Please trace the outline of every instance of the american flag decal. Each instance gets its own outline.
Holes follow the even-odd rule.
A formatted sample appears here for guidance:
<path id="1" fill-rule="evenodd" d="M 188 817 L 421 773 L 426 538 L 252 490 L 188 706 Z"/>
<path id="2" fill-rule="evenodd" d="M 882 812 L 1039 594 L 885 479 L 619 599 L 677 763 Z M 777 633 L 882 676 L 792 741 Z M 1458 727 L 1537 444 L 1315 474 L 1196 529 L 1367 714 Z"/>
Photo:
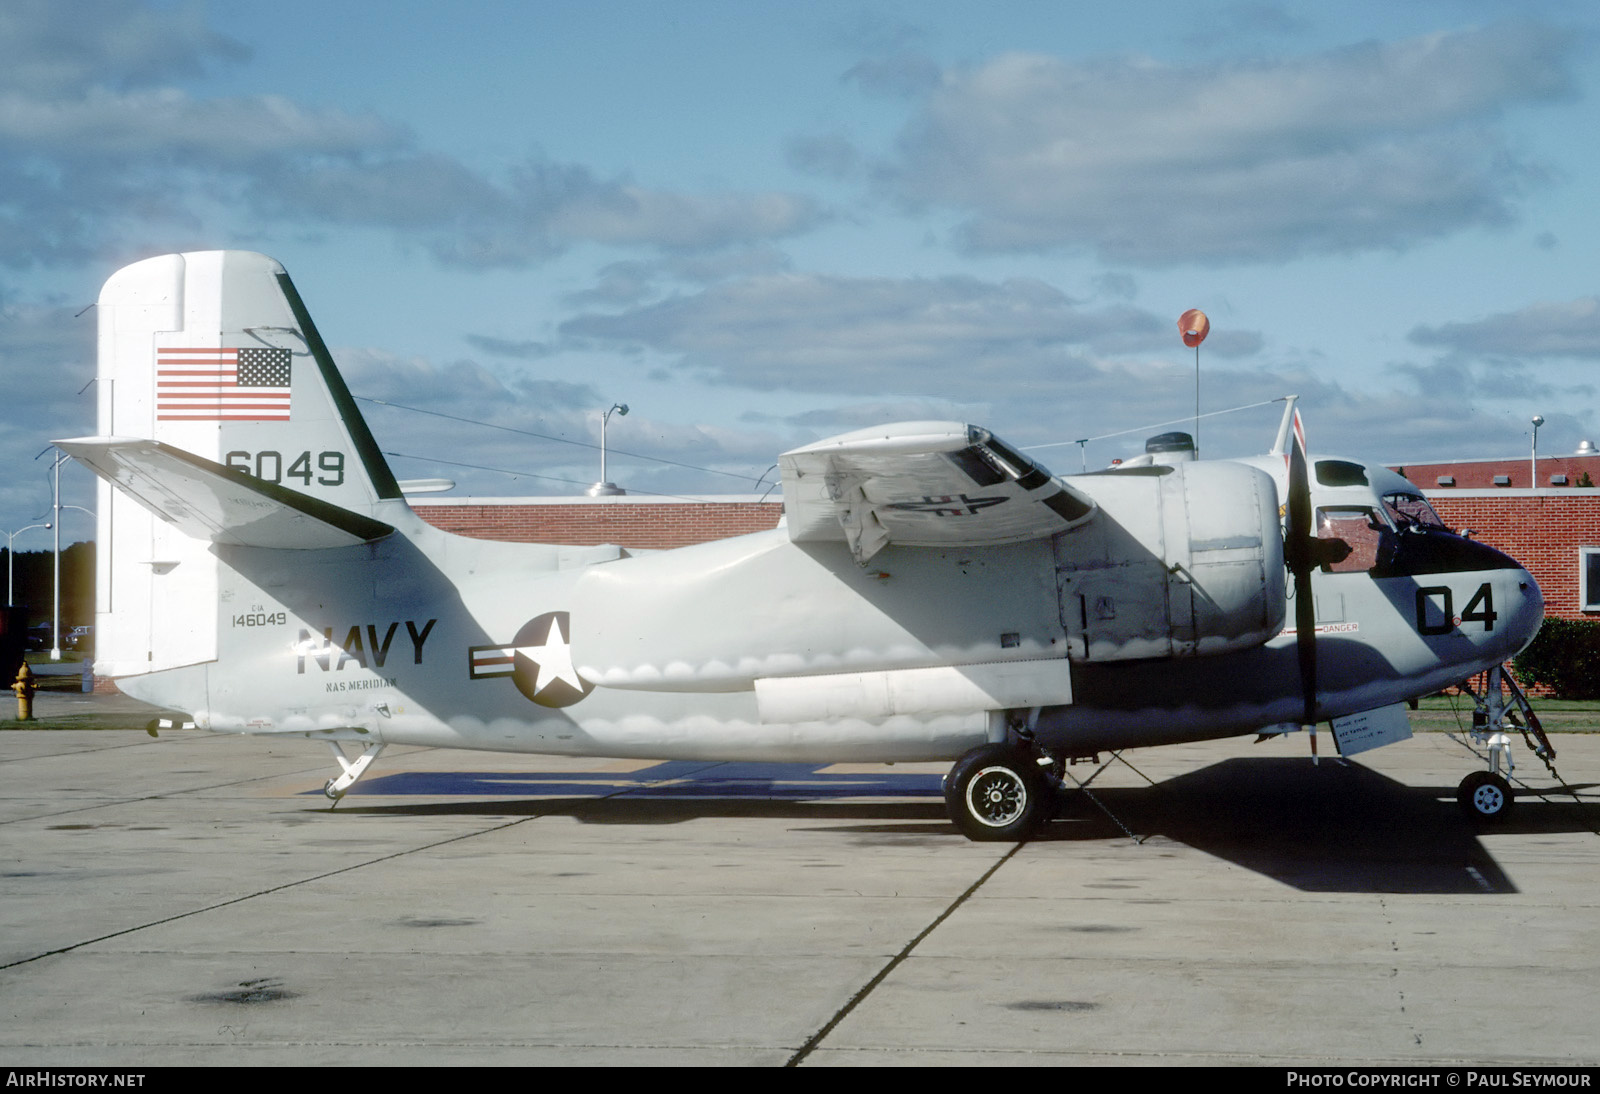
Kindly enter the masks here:
<path id="1" fill-rule="evenodd" d="M 157 419 L 163 421 L 289 421 L 291 400 L 291 351 L 284 348 L 186 348 L 158 348 L 156 367 Z"/>

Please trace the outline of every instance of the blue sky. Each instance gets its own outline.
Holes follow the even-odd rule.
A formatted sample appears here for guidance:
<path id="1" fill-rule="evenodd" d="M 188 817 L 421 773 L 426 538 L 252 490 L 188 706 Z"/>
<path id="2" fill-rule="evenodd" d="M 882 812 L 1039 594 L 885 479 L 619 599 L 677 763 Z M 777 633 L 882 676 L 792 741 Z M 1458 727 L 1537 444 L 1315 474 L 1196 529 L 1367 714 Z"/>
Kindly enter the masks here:
<path id="1" fill-rule="evenodd" d="M 1523 453 L 1537 412 L 1543 453 L 1600 437 L 1593 372 L 1600 350 L 1596 9 L 1584 3 L 1134 3 L 1117 9 L 1059 3 L 379 2 L 188 3 L 6 0 L 0 17 L 0 294 L 0 528 L 27 525 L 49 505 L 47 441 L 92 431 L 93 311 L 77 316 L 120 264 L 167 251 L 227 247 L 264 250 L 289 268 L 357 395 L 501 427 L 363 403 L 401 479 L 445 475 L 480 495 L 576 494 L 599 470 L 591 448 L 597 436 L 599 410 L 621 400 L 633 411 L 611 427 L 612 478 L 637 493 L 746 492 L 787 447 L 876 422 L 930 417 L 974 420 L 1021 446 L 1136 431 L 1089 444 L 1091 467 L 1140 450 L 1144 428 L 1193 413 L 1193 354 L 1178 341 L 1177 315 L 1200 306 L 1214 325 L 1200 358 L 1207 412 L 1299 392 L 1313 450 L 1398 461 Z M 1245 454 L 1269 444 L 1277 411 L 1261 407 L 1203 422 L 1206 455 Z M 93 507 L 90 475 L 65 469 L 66 501 Z M 1059 472 L 1081 466 L 1076 444 L 1035 453 Z M 70 513 L 68 539 L 89 535 L 88 517 Z"/>

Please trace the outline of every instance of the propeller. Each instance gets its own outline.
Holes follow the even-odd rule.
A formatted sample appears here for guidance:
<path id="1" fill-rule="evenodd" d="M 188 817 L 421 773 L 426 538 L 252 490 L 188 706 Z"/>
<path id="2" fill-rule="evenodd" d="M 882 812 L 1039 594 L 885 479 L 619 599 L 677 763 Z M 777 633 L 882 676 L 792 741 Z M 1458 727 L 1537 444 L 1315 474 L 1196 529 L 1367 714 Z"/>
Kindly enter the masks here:
<path id="1" fill-rule="evenodd" d="M 1303 703 L 1301 722 L 1308 730 L 1313 761 L 1317 763 L 1317 662 L 1314 595 L 1312 589 L 1312 571 L 1322 564 L 1340 562 L 1351 553 L 1350 545 L 1341 539 L 1316 537 L 1313 527 L 1313 511 L 1303 430 L 1298 411 L 1293 411 L 1293 437 L 1287 453 L 1289 487 L 1285 563 L 1293 579 L 1295 610 L 1296 647 Z"/>
<path id="2" fill-rule="evenodd" d="M 1311 572 L 1315 562 L 1315 544 L 1312 532 L 1312 513 L 1308 467 L 1298 412 L 1294 416 L 1294 435 L 1288 455 L 1288 525 L 1285 543 L 1285 563 L 1293 579 L 1295 612 L 1296 647 L 1303 700 L 1302 724 L 1308 729 L 1313 761 L 1317 762 L 1316 716 L 1317 674 L 1314 597 L 1311 586 Z"/>

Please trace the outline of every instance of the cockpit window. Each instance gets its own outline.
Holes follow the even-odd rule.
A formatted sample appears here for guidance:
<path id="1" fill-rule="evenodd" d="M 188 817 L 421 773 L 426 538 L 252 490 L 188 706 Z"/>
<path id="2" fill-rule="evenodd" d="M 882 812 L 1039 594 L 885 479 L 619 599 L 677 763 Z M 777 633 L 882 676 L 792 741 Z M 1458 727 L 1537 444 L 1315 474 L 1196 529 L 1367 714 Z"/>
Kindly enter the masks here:
<path id="1" fill-rule="evenodd" d="M 1383 499 L 1387 513 L 1396 527 L 1402 531 L 1414 529 L 1445 530 L 1446 525 L 1423 496 L 1414 494 L 1394 493 L 1385 495 Z"/>
<path id="2" fill-rule="evenodd" d="M 1315 472 L 1317 481 L 1320 485 L 1330 487 L 1364 486 L 1368 484 L 1368 480 L 1365 467 L 1361 464 L 1343 460 L 1326 459 L 1315 461 Z"/>
<path id="3" fill-rule="evenodd" d="M 1328 507 L 1317 509 L 1316 535 L 1319 540 L 1342 540 L 1348 547 L 1348 553 L 1340 558 L 1330 557 L 1323 562 L 1323 573 L 1349 573 L 1370 571 L 1377 565 L 1382 537 L 1388 528 L 1376 516 L 1372 509 L 1364 507 Z"/>
<path id="4" fill-rule="evenodd" d="M 991 486 L 1007 480 L 1016 481 L 1024 490 L 1034 490 L 1050 481 L 1050 476 L 1034 462 L 993 437 L 987 430 L 969 426 L 968 433 L 969 446 L 954 452 L 945 453 L 946 457 L 979 486 Z"/>

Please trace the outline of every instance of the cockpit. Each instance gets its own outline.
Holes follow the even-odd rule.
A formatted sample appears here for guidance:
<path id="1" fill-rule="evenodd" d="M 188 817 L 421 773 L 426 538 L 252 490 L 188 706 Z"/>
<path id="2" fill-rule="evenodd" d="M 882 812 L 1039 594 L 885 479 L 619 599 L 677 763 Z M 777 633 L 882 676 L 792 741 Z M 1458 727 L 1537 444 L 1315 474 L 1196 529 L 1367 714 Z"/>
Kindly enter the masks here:
<path id="1" fill-rule="evenodd" d="M 1382 498 L 1385 513 L 1397 531 L 1448 531 L 1447 527 L 1437 513 L 1421 494 L 1396 492 L 1384 494 Z"/>
<path id="2" fill-rule="evenodd" d="M 1517 565 L 1505 556 L 1452 533 L 1418 489 L 1406 479 L 1384 467 L 1340 459 L 1321 459 L 1313 462 L 1314 535 L 1328 546 L 1317 553 L 1324 573 L 1366 573 L 1375 578 L 1406 576 L 1462 570 L 1502 568 Z M 1346 554 L 1329 541 L 1341 541 L 1350 548 Z"/>

